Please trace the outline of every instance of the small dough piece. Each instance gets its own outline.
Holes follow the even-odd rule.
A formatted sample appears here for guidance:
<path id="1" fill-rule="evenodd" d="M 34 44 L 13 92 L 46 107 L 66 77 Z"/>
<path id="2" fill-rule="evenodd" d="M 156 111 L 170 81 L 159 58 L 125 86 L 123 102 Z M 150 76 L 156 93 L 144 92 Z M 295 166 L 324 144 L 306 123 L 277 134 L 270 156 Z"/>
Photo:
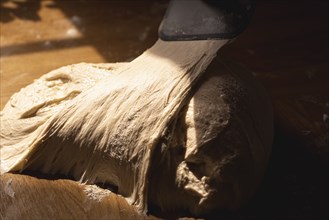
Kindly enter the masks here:
<path id="1" fill-rule="evenodd" d="M 273 132 L 271 105 L 262 88 L 243 68 L 216 60 L 208 67 L 206 75 L 202 78 L 202 74 L 215 56 L 220 45 L 217 41 L 179 42 L 165 43 L 159 40 L 156 45 L 132 62 L 124 64 L 77 64 L 55 70 L 45 75 L 13 96 L 1 113 L 1 172 L 20 171 L 26 169 L 39 171 L 50 174 L 61 174 L 86 183 L 105 183 L 118 187 L 118 192 L 141 211 L 147 211 L 147 205 L 155 206 L 164 212 L 183 211 L 193 214 L 203 214 L 219 208 L 236 209 L 249 199 L 259 183 L 263 174 L 269 157 Z"/>
<path id="2" fill-rule="evenodd" d="M 129 219 L 150 220 L 159 220 L 157 218 L 136 212 L 135 207 L 128 204 L 124 198 L 113 193 L 107 189 L 103 189 L 95 185 L 89 185 L 81 184 L 75 181 L 64 179 L 50 180 L 32 177 L 28 175 L 5 173 L 0 176 L 0 196 L 1 200 L 0 205 L 1 220 L 24 219 L 42 220 L 47 219 L 55 220 L 64 219 L 75 219 L 79 220 L 83 219 L 102 220 L 125 220 Z"/>

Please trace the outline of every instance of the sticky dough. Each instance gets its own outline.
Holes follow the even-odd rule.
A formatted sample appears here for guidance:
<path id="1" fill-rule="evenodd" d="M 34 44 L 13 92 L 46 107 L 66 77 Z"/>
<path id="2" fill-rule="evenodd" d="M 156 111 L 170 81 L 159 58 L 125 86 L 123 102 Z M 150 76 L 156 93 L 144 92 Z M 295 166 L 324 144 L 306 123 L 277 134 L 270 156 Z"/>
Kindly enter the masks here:
<path id="1" fill-rule="evenodd" d="M 13 95 L 1 113 L 1 172 L 33 170 L 51 174 L 62 174 L 85 183 L 104 183 L 117 187 L 117 193 L 123 196 L 140 211 L 147 211 L 149 205 L 159 208 L 164 212 L 177 211 L 186 211 L 192 214 L 202 214 L 218 208 L 235 209 L 241 206 L 254 192 L 264 172 L 269 155 L 272 139 L 272 116 L 270 103 L 263 90 L 247 72 L 237 65 L 216 60 L 208 67 L 221 44 L 216 41 L 180 42 L 165 43 L 159 40 L 153 47 L 130 63 L 104 64 L 91 64 L 81 63 L 60 68 L 44 75 L 17 93 Z"/>

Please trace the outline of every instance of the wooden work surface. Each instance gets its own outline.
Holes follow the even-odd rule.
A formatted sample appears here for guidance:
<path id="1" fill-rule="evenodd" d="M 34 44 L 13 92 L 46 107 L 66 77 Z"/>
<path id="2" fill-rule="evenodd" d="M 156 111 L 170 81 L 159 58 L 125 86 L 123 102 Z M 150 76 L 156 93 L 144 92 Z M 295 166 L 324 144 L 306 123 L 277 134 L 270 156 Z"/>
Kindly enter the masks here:
<path id="1" fill-rule="evenodd" d="M 328 131 L 329 125 L 328 74 L 328 0 L 300 1 L 258 1 L 256 12 L 248 29 L 233 43 L 222 49 L 219 55 L 239 62 L 247 66 L 264 85 L 271 97 L 274 108 L 276 129 L 275 142 L 268 172 L 260 189 L 247 207 L 239 213 L 233 214 L 234 218 L 261 218 L 273 219 L 283 217 L 302 219 L 328 219 Z M 82 0 L 62 1 L 18 1 L 0 0 L 1 24 L 1 56 L 0 60 L 1 82 L 1 110 L 12 94 L 46 72 L 64 65 L 81 62 L 107 62 L 130 61 L 152 45 L 157 40 L 157 30 L 167 6 L 168 1 L 93 1 Z"/>

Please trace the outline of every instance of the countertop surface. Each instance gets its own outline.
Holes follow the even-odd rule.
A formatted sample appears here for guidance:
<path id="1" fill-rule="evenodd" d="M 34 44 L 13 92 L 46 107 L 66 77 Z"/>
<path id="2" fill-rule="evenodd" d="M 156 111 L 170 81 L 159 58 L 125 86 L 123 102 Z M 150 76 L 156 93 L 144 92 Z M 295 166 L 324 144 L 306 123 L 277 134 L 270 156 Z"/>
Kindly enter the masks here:
<path id="1" fill-rule="evenodd" d="M 328 63 L 328 1 L 317 0 L 311 2 L 302 1 L 257 1 L 257 8 L 248 29 L 233 42 L 220 50 L 219 56 L 242 63 L 261 81 L 271 97 L 274 109 L 276 130 L 273 152 L 267 173 L 262 185 L 252 200 L 241 212 L 234 214 L 232 218 L 242 219 L 247 218 L 276 219 L 282 217 L 298 219 L 328 219 L 328 181 L 329 105 L 328 96 L 329 92 Z M 157 30 L 169 1 L 89 1 L 85 0 L 65 1 L 18 1 L 0 0 L 1 50 L 0 66 L 1 76 L 1 110 L 11 95 L 43 74 L 64 65 L 82 62 L 94 63 L 131 61 L 154 43 L 158 39 Z"/>

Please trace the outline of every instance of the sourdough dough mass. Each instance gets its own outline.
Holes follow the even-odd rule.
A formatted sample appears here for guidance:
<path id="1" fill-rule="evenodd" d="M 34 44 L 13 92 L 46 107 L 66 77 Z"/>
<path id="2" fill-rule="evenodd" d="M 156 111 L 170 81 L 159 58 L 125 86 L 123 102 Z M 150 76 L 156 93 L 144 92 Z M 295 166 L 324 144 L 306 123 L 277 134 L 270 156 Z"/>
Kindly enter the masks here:
<path id="1" fill-rule="evenodd" d="M 254 192 L 264 172 L 270 152 L 273 131 L 271 106 L 262 88 L 244 69 L 234 64 L 215 60 L 208 66 L 220 46 L 217 41 L 164 43 L 159 40 L 152 48 L 130 63 L 104 64 L 79 64 L 63 67 L 46 74 L 19 92 L 13 95 L 1 113 L 1 172 L 36 170 L 51 174 L 62 174 L 85 183 L 106 183 L 117 187 L 118 192 L 141 211 L 146 211 L 148 205 L 156 206 L 165 212 L 174 211 L 185 211 L 195 214 L 202 214 L 218 208 L 235 209 L 241 206 Z M 207 67 L 206 74 L 201 76 Z"/>

